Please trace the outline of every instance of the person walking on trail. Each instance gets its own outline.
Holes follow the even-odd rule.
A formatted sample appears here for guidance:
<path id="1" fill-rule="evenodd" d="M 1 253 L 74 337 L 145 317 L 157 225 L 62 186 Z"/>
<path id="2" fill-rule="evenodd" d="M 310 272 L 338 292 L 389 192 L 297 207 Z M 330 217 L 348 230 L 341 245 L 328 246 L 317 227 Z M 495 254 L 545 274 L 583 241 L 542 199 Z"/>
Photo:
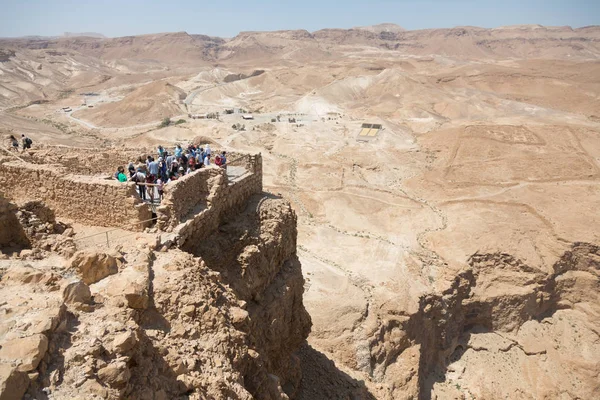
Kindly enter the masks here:
<path id="1" fill-rule="evenodd" d="M 12 135 L 10 135 L 10 139 L 12 148 L 14 151 L 18 151 L 19 145 L 18 140 Z"/>
<path id="2" fill-rule="evenodd" d="M 205 155 L 211 156 L 209 155 L 211 155 L 211 151 L 210 146 L 211 145 L 207 144 L 206 145 L 205 151 L 204 149 Z"/>
<path id="3" fill-rule="evenodd" d="M 138 169 L 136 173 L 133 178 L 133 181 L 137 184 L 140 197 L 142 200 L 146 200 L 146 185 L 145 187 L 146 179 L 146 174 L 143 173 L 141 169 Z"/>
<path id="4" fill-rule="evenodd" d="M 23 151 L 27 150 L 25 149 L 30 149 L 32 144 L 32 140 L 28 137 L 23 134 L 21 135 L 22 147 Z"/>
<path id="5" fill-rule="evenodd" d="M 164 158 L 165 156 L 165 150 L 162 145 L 159 145 L 157 151 L 159 159 L 160 158 Z"/>
<path id="6" fill-rule="evenodd" d="M 223 150 L 220 156 L 220 167 L 224 168 L 228 168 L 227 167 L 226 161 L 227 162 L 226 156 L 226 152 L 224 151 Z"/>
<path id="7" fill-rule="evenodd" d="M 211 158 L 210 154 L 206 154 L 203 161 L 204 166 L 209 166 L 210 164 L 210 158 Z"/>
<path id="8" fill-rule="evenodd" d="M 174 151 L 176 159 L 181 157 L 183 153 L 183 149 L 182 149 L 181 145 L 178 144 L 175 149 Z"/>

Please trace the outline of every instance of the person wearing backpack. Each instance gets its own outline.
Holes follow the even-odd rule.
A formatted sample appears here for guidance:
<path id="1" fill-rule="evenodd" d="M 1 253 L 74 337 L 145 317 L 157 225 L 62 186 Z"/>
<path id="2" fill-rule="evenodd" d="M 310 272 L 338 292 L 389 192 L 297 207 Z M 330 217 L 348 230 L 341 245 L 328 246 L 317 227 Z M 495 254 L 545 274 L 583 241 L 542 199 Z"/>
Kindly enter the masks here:
<path id="1" fill-rule="evenodd" d="M 30 149 L 33 142 L 32 141 L 29 137 L 26 137 L 23 133 L 21 138 L 22 142 L 23 151 L 27 150 L 25 149 Z"/>

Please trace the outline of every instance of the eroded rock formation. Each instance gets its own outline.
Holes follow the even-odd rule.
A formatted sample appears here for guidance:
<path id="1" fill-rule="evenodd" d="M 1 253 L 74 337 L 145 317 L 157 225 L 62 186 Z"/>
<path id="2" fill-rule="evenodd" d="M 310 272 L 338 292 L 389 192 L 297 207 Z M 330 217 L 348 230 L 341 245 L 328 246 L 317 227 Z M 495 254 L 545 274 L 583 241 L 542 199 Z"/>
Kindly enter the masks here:
<path id="1" fill-rule="evenodd" d="M 444 290 L 421 297 L 418 312 L 406 316 L 380 306 L 370 334 L 369 347 L 370 363 L 367 367 L 374 381 L 382 383 L 380 398 L 432 398 L 432 392 L 447 398 L 495 398 L 499 396 L 513 398 L 558 398 L 562 393 L 569 398 L 596 398 L 599 392 L 600 385 L 594 384 L 600 353 L 597 330 L 600 312 L 600 247 L 587 243 L 574 243 L 553 266 L 551 271 L 543 271 L 528 265 L 506 253 L 474 254 L 469 261 L 469 267 L 457 275 Z M 494 376 L 489 375 L 489 370 L 497 371 Z"/>

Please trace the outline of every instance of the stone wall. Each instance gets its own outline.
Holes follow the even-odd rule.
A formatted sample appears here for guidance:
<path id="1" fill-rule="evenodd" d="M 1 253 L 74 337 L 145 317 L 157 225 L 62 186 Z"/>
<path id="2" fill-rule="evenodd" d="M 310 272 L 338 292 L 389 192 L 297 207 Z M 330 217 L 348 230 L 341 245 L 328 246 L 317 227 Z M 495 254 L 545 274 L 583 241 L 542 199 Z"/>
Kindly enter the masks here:
<path id="1" fill-rule="evenodd" d="M 198 206 L 206 205 L 206 200 L 209 194 L 212 180 L 216 177 L 221 175 L 225 172 L 218 167 L 212 168 L 203 168 L 170 183 L 164 187 L 164 196 L 161 205 L 159 215 L 163 216 L 162 220 L 166 221 L 164 216 L 168 214 L 169 223 L 176 224 L 184 220 L 186 216 L 192 212 Z"/>
<path id="2" fill-rule="evenodd" d="M 15 201 L 41 200 L 55 212 L 57 216 L 88 225 L 125 228 L 129 230 L 141 230 L 150 223 L 137 224 L 141 221 L 151 220 L 151 210 L 137 197 L 135 183 L 121 183 L 115 180 L 108 180 L 93 176 L 71 175 L 64 167 L 57 165 L 38 165 L 0 159 L 0 191 L 8 198 Z"/>
<path id="3" fill-rule="evenodd" d="M 202 238 L 214 231 L 224 220 L 239 213 L 245 206 L 251 196 L 262 192 L 262 158 L 260 154 L 238 158 L 239 165 L 246 168 L 247 173 L 234 181 L 230 182 L 225 170 L 217 167 L 208 167 L 187 176 L 176 182 L 165 187 L 165 195 L 162 205 L 157 209 L 158 227 L 163 230 L 170 231 L 175 230 L 178 235 L 179 245 L 183 245 L 190 238 L 197 240 Z"/>

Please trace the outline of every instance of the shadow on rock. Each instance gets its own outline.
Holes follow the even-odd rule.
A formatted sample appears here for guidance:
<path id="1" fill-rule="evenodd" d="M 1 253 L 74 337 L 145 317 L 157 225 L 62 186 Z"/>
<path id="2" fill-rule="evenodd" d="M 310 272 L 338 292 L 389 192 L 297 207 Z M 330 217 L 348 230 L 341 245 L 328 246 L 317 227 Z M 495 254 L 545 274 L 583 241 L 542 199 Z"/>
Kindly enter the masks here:
<path id="1" fill-rule="evenodd" d="M 316 350 L 306 343 L 297 353 L 301 360 L 303 376 L 297 398 L 297 400 L 319 400 L 323 399 L 342 400 L 376 400 L 366 387 L 364 381 L 360 381 L 353 378 L 336 367 L 335 363 L 324 354 Z"/>

